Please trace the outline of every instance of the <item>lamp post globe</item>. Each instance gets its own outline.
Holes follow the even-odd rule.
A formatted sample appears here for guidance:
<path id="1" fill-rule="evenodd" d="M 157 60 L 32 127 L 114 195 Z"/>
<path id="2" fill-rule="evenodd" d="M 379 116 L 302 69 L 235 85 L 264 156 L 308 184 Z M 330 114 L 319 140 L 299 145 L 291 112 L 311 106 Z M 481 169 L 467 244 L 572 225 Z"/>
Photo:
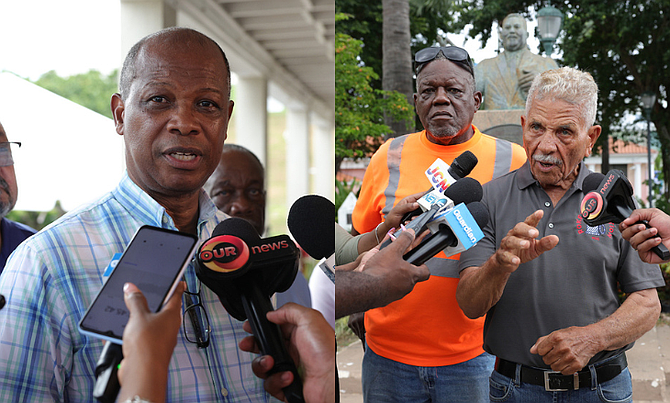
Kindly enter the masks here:
<path id="1" fill-rule="evenodd" d="M 563 15 L 561 11 L 550 5 L 549 5 L 539 10 L 537 14 L 538 30 L 540 36 L 540 40 L 543 46 L 545 53 L 549 56 L 551 56 L 553 49 L 553 45 L 557 38 L 560 31 L 563 19 Z"/>

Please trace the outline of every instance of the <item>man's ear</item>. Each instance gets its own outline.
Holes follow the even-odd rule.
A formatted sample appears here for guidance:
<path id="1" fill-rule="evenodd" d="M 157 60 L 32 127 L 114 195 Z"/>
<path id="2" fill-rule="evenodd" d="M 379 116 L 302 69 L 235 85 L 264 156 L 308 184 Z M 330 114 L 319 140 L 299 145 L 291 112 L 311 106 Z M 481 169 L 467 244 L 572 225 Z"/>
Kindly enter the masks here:
<path id="1" fill-rule="evenodd" d="M 587 157 L 591 155 L 592 149 L 594 147 L 597 140 L 600 134 L 601 134 L 602 128 L 600 125 L 594 125 L 589 128 L 587 134 L 589 138 L 589 146 L 585 153 Z"/>
<path id="2" fill-rule="evenodd" d="M 478 111 L 481 105 L 483 100 L 483 96 L 481 92 L 479 91 L 475 91 L 473 95 L 475 102 L 475 112 Z"/>
<path id="3" fill-rule="evenodd" d="M 111 103 L 111 109 L 113 116 L 116 130 L 119 135 L 124 135 L 124 115 L 125 105 L 119 93 L 112 94 Z"/>

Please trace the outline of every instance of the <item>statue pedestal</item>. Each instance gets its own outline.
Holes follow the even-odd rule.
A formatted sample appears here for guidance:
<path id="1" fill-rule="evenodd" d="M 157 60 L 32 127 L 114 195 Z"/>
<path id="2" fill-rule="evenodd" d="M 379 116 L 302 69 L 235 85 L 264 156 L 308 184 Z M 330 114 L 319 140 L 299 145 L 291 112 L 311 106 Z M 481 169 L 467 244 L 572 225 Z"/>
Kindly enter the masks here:
<path id="1" fill-rule="evenodd" d="M 520 117 L 525 114 L 525 109 L 510 109 L 508 110 L 480 110 L 475 113 L 472 123 L 482 132 L 491 136 L 504 139 L 518 144 L 523 146 L 522 131 Z"/>

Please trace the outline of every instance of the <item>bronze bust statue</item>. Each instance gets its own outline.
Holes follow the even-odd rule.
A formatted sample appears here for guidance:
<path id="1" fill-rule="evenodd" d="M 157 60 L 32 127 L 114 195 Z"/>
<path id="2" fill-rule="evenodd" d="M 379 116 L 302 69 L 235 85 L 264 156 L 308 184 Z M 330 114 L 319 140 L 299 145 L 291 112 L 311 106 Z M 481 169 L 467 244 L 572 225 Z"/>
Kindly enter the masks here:
<path id="1" fill-rule="evenodd" d="M 528 32 L 525 18 L 521 15 L 516 13 L 507 15 L 503 21 L 501 35 L 504 52 L 493 58 L 483 60 L 475 66 L 475 74 L 477 89 L 483 93 L 483 102 L 480 109 L 520 109 L 525 108 L 527 93 L 535 76 L 543 71 L 558 68 L 557 63 L 552 59 L 531 53 L 527 45 Z"/>

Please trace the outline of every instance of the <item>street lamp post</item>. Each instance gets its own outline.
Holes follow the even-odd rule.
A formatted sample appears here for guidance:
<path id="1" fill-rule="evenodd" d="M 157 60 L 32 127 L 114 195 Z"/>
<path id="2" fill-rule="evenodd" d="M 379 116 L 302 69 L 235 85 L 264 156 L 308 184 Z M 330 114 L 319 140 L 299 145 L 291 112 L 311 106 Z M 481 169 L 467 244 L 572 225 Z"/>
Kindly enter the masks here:
<path id="1" fill-rule="evenodd" d="M 648 168 L 648 201 L 649 207 L 653 207 L 652 188 L 652 179 L 653 181 L 652 173 L 651 150 L 651 139 L 650 130 L 651 112 L 655 103 L 656 99 L 656 94 L 651 91 L 647 91 L 642 94 L 641 98 L 645 115 L 647 122 L 647 146 Z"/>
<path id="2" fill-rule="evenodd" d="M 537 14 L 538 28 L 540 39 L 546 54 L 550 57 L 553 51 L 553 45 L 556 40 L 562 24 L 563 16 L 561 11 L 550 5 L 549 5 L 539 10 Z"/>

